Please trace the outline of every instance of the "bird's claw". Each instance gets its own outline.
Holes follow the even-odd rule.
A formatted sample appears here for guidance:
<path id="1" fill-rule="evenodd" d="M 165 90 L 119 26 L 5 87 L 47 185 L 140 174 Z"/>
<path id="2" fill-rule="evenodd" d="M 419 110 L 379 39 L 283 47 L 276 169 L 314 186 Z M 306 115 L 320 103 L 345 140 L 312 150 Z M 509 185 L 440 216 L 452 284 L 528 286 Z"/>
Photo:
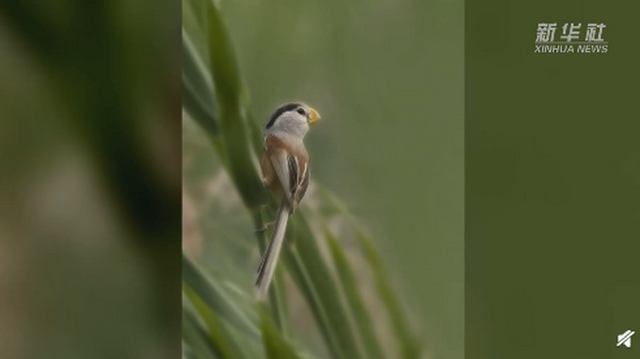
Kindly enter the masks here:
<path id="1" fill-rule="evenodd" d="M 265 223 L 263 227 L 255 230 L 256 233 L 261 233 L 265 231 L 270 227 L 273 225 L 274 225 L 275 221 L 273 221 L 271 222 Z"/>

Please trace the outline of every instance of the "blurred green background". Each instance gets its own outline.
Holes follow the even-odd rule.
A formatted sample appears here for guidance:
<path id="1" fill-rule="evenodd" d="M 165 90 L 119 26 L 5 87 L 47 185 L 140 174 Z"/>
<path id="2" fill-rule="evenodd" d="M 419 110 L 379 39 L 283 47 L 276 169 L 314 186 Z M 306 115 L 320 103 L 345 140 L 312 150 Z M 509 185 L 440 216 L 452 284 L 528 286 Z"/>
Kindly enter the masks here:
<path id="1" fill-rule="evenodd" d="M 180 256 L 181 168 L 180 115 L 181 97 L 179 2 L 62 0 L 54 1 L 2 1 L 0 14 L 0 358 L 66 359 L 73 358 L 180 358 Z"/>
<path id="2" fill-rule="evenodd" d="M 466 1 L 466 106 L 466 315 L 466 353 L 468 359 L 538 358 L 638 358 L 637 338 L 631 349 L 616 347 L 617 335 L 640 327 L 640 241 L 640 149 L 637 98 L 640 78 L 637 18 L 640 8 L 637 2 L 583 0 L 513 2 L 503 0 Z M 603 38 L 610 43 L 607 54 L 534 54 L 537 27 L 540 22 L 557 23 L 556 39 L 560 40 L 564 23 L 582 23 L 580 37 L 584 40 L 586 23 L 605 23 Z"/>
<path id="3" fill-rule="evenodd" d="M 283 102 L 301 100 L 317 108 L 323 118 L 321 124 L 313 128 L 306 141 L 311 157 L 314 179 L 334 192 L 369 229 L 391 272 L 395 287 L 405 301 L 413 324 L 419 329 L 432 358 L 463 358 L 463 287 L 464 283 L 463 208 L 463 5 L 461 1 L 271 1 L 221 2 L 220 6 L 234 45 L 254 117 L 262 124 L 276 107 Z M 251 258 L 243 257 L 247 245 L 254 246 L 251 220 L 242 207 L 228 177 L 223 173 L 207 139 L 193 122 L 186 120 L 184 129 L 185 213 L 185 252 L 201 253 L 210 270 L 235 278 L 249 287 L 254 268 L 258 261 L 258 251 L 254 247 Z M 291 316 L 312 323 L 304 308 L 297 308 L 295 299 L 291 304 Z M 204 213 L 209 219 L 203 228 L 194 224 Z"/>

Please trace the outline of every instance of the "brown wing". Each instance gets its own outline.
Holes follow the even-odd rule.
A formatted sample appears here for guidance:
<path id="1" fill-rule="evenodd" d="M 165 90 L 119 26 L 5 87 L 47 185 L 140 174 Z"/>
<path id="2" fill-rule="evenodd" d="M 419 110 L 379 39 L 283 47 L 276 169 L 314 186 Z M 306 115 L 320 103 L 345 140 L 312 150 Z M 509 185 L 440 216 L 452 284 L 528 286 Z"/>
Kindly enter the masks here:
<path id="1" fill-rule="evenodd" d="M 292 209 L 292 213 L 298 205 L 301 202 L 307 191 L 310 179 L 310 172 L 305 162 L 304 172 L 298 186 L 292 196 L 294 204 Z"/>
<path id="2" fill-rule="evenodd" d="M 291 206 L 291 213 L 295 210 L 306 192 L 309 181 L 309 172 L 307 164 L 308 158 L 306 150 L 290 146 L 285 142 L 274 136 L 268 136 L 265 140 L 265 152 L 261 160 L 261 166 L 263 174 L 263 182 L 267 188 L 271 190 L 283 200 L 288 201 Z M 266 151 L 267 147 L 271 151 Z"/>
<path id="3" fill-rule="evenodd" d="M 270 190 L 274 192 L 280 198 L 282 194 L 282 187 L 275 171 L 272 164 L 268 154 L 264 152 L 260 162 L 262 173 L 262 181 L 265 187 Z"/>

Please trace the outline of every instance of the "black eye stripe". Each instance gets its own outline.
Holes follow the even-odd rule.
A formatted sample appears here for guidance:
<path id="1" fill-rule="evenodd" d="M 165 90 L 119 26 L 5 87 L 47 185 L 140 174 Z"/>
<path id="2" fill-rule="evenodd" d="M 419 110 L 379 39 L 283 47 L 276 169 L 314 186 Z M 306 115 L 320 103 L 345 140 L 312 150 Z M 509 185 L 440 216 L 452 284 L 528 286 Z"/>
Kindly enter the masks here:
<path id="1" fill-rule="evenodd" d="M 298 108 L 297 113 L 303 116 L 307 115 L 306 114 L 304 109 L 300 108 Z"/>
<path id="2" fill-rule="evenodd" d="M 273 113 L 268 122 L 266 125 L 267 129 L 271 127 L 272 127 L 275 122 L 275 120 L 279 117 L 284 113 L 288 111 L 291 111 L 301 106 L 300 105 L 299 103 L 289 103 L 281 106 Z"/>

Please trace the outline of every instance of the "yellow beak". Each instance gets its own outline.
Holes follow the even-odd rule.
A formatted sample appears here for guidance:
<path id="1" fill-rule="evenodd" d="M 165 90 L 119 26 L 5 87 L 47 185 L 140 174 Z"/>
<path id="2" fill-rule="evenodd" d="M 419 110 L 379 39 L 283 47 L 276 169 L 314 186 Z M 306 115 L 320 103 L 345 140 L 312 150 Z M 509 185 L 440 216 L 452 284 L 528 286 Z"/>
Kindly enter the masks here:
<path id="1" fill-rule="evenodd" d="M 308 117 L 308 121 L 309 125 L 313 125 L 317 123 L 321 118 L 319 114 L 315 109 L 311 108 Z"/>

